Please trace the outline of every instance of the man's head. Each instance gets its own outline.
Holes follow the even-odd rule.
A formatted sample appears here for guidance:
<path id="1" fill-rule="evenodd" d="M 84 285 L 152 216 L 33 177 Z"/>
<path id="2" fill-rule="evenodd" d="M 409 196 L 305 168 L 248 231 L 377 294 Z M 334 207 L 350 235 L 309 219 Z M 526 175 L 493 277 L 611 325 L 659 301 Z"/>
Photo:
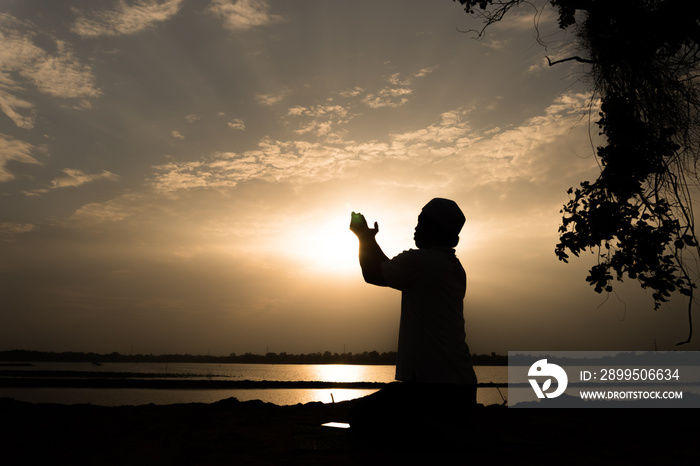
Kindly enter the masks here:
<path id="1" fill-rule="evenodd" d="M 415 230 L 414 238 L 417 248 L 427 248 L 435 246 L 454 247 L 459 243 L 459 234 L 465 222 L 465 217 L 461 210 L 455 202 L 451 200 L 440 198 L 435 198 L 425 205 L 421 213 L 418 218 L 418 223 Z"/>

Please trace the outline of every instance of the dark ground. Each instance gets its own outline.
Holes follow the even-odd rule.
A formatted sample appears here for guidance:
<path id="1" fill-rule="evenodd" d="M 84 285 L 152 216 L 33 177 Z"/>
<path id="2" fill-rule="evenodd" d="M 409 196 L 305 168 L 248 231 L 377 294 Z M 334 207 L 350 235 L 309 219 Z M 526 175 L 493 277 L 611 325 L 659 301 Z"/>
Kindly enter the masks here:
<path id="1" fill-rule="evenodd" d="M 210 404 L 153 405 L 110 407 L 86 405 L 33 404 L 0 398 L 0 465 L 72 464 L 119 465 L 204 465 L 287 464 L 309 465 L 426 464 L 535 464 L 539 465 L 640 464 L 661 465 L 700 464 L 698 409 L 510 409 L 500 406 L 478 407 L 472 421 L 457 427 L 435 426 L 429 429 L 432 441 L 421 435 L 409 440 L 390 439 L 395 426 L 387 425 L 386 436 L 373 445 L 358 441 L 350 430 L 321 427 L 322 422 L 346 421 L 353 401 L 331 404 L 313 403 L 291 406 L 279 406 L 257 401 L 241 402 L 233 398 Z"/>

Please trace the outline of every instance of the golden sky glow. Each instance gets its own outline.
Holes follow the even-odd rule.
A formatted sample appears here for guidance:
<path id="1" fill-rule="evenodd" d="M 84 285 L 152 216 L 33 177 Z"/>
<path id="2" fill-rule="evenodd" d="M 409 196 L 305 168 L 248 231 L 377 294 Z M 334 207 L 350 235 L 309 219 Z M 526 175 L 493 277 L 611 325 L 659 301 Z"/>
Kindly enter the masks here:
<path id="1" fill-rule="evenodd" d="M 457 252 L 469 276 L 465 312 L 469 344 L 475 353 L 521 350 L 582 350 L 670 349 L 687 334 L 683 299 L 654 313 L 652 299 L 631 282 L 609 297 L 596 295 L 584 280 L 594 255 L 563 265 L 554 256 L 561 207 L 567 200 L 566 189 L 597 176 L 598 166 L 592 155 L 597 133 L 583 67 L 573 62 L 549 68 L 545 59 L 568 55 L 571 36 L 558 31 L 553 13 L 545 8 L 539 26 L 546 49 L 534 37 L 532 7 L 525 6 L 479 41 L 460 31 L 480 27 L 452 0 L 371 1 L 195 0 L 85 2 L 24 0 L 0 5 L 0 294 L 1 349 L 154 353 L 333 352 L 391 351 L 397 347 L 399 292 L 365 285 L 358 268 L 356 239 L 348 229 L 351 210 L 380 225 L 378 240 L 389 257 L 413 246 L 413 231 L 420 208 L 434 196 L 457 200 L 468 218 Z"/>

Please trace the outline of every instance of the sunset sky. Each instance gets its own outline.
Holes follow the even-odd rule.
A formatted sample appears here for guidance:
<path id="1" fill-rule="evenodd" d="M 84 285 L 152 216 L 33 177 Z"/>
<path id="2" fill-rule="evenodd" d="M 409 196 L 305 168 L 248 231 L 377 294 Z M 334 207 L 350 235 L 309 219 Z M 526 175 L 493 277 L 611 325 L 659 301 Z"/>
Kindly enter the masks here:
<path id="1" fill-rule="evenodd" d="M 465 310 L 468 342 L 474 354 L 526 350 L 627 350 L 670 349 L 687 337 L 686 299 L 680 297 L 655 312 L 651 295 L 632 281 L 616 287 L 616 294 L 599 295 L 584 281 L 595 254 L 561 264 L 554 253 L 567 188 L 597 177 L 595 112 L 582 65 L 571 62 L 548 68 L 546 58 L 561 58 L 571 52 L 572 35 L 558 30 L 554 13 L 548 6 L 537 17 L 540 40 L 536 37 L 534 9 L 525 5 L 478 40 L 465 31 L 482 26 L 452 0 L 329 1 L 325 0 L 104 0 L 0 0 L 0 349 L 196 354 L 394 351 L 397 343 L 400 292 L 364 284 L 357 261 L 357 240 L 348 229 L 351 210 L 364 213 L 370 223 L 379 221 L 378 241 L 390 258 L 410 247 L 419 209 L 434 196 L 457 200 L 468 220 L 456 251 L 469 276 Z M 700 349 L 698 337 L 683 350 Z"/>

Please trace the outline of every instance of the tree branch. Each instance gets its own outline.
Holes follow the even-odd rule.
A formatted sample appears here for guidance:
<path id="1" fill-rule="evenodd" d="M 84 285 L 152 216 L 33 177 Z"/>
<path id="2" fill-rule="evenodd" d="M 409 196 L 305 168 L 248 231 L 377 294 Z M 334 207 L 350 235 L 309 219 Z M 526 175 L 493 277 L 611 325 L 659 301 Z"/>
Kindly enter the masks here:
<path id="1" fill-rule="evenodd" d="M 580 56 L 575 56 L 559 60 L 552 61 L 548 56 L 546 56 L 549 66 L 552 66 L 561 63 L 574 60 L 580 62 L 580 63 L 593 64 L 595 63 L 595 61 L 579 57 Z"/>

